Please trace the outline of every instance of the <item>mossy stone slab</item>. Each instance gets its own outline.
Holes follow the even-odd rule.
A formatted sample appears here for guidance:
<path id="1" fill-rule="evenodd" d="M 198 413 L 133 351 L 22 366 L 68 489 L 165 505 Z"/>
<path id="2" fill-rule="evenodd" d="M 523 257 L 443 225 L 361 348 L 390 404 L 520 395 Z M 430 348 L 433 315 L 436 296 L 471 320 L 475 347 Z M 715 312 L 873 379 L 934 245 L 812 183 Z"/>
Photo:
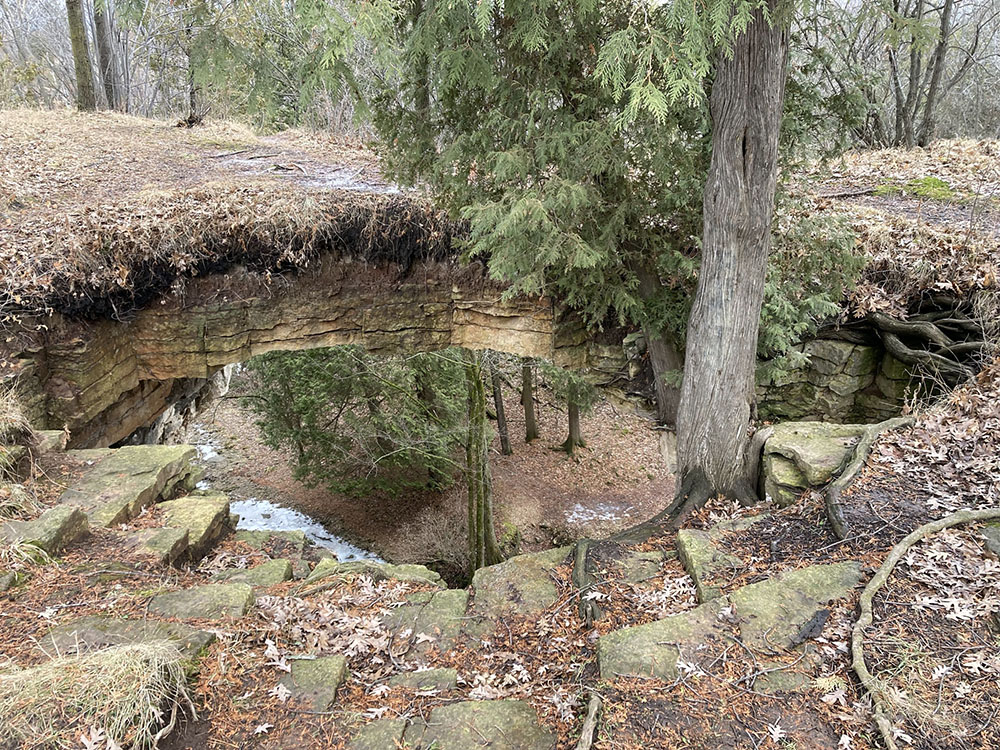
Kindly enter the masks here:
<path id="1" fill-rule="evenodd" d="M 435 647 L 443 652 L 453 647 L 461 632 L 469 596 L 465 589 L 448 589 L 435 592 L 415 592 L 407 597 L 407 604 L 393 609 L 385 616 L 383 621 L 386 627 L 396 633 L 410 629 L 413 637 L 419 634 L 431 636 L 433 640 L 429 641 L 425 640 L 418 644 L 414 641 L 411 649 L 417 654 L 423 654 Z"/>
<path id="2" fill-rule="evenodd" d="M 209 631 L 199 630 L 183 624 L 150 620 L 129 620 L 100 616 L 87 616 L 53 627 L 41 642 L 41 646 L 46 652 L 67 654 L 124 644 L 132 644 L 158 640 L 168 640 L 174 642 L 184 655 L 193 659 L 215 640 L 215 635 Z"/>
<path id="3" fill-rule="evenodd" d="M 636 584 L 640 583 L 656 576 L 660 573 L 665 556 L 664 551 L 630 551 L 617 562 L 621 576 L 626 582 Z"/>
<path id="4" fill-rule="evenodd" d="M 752 648 L 769 649 L 777 646 L 792 647 L 812 636 L 803 631 L 820 615 L 824 605 L 848 595 L 861 580 L 861 565 L 854 561 L 812 566 L 786 572 L 768 580 L 742 587 L 728 597 L 740 622 L 740 632 L 743 642 Z"/>
<path id="5" fill-rule="evenodd" d="M 819 422 L 789 422 L 776 425 L 772 434 L 765 444 L 764 454 L 778 454 L 792 461 L 804 477 L 807 486 L 818 486 L 830 481 L 843 466 L 865 429 L 865 425 L 848 425 Z M 776 476 L 776 481 L 787 486 L 793 486 L 791 482 Z"/>
<path id="6" fill-rule="evenodd" d="M 565 562 L 573 547 L 567 546 L 539 552 L 516 556 L 496 565 L 481 568 L 475 572 L 472 583 L 474 594 L 470 615 L 495 621 L 507 615 L 529 615 L 541 612 L 558 601 L 559 594 L 551 574 L 557 566 Z"/>
<path id="7" fill-rule="evenodd" d="M 403 673 L 390 678 L 388 685 L 410 688 L 421 691 L 427 691 L 431 690 L 444 691 L 457 688 L 458 682 L 458 675 L 457 670 L 448 668 L 437 668 Z"/>
<path id="8" fill-rule="evenodd" d="M 164 527 L 163 528 L 141 529 L 129 534 L 127 538 L 127 543 L 139 551 L 152 556 L 161 564 L 168 565 L 179 559 L 189 549 L 189 533 L 187 529 Z"/>
<path id="9" fill-rule="evenodd" d="M 186 486 L 195 469 L 192 462 L 196 455 L 195 447 L 183 445 L 142 445 L 122 447 L 96 462 L 80 481 L 64 492 L 59 501 L 84 509 L 94 526 L 110 527 L 124 522 L 135 516 L 142 508 L 170 495 L 179 486 Z M 69 451 L 71 455 L 83 454 L 85 451 Z"/>
<path id="10" fill-rule="evenodd" d="M 395 750 L 404 746 L 403 741 L 404 733 L 408 725 L 408 719 L 381 719 L 368 723 L 357 732 L 348 744 L 348 750 Z"/>
<path id="11" fill-rule="evenodd" d="M 338 690 L 348 677 L 347 663 L 342 655 L 337 654 L 308 660 L 295 660 L 291 662 L 291 672 L 282 679 L 282 684 L 292 693 L 292 698 L 302 702 L 315 711 L 326 711 L 333 705 Z"/>
<path id="12" fill-rule="evenodd" d="M 305 580 L 304 585 L 310 585 L 331 576 L 364 575 L 376 580 L 394 579 L 406 582 L 421 583 L 428 583 L 444 588 L 443 581 L 438 573 L 422 565 L 408 564 L 397 565 L 389 563 L 366 560 L 359 560 L 340 563 L 334 558 L 324 558 L 318 563 L 309 577 Z"/>
<path id="13" fill-rule="evenodd" d="M 251 586 L 243 583 L 207 584 L 190 588 L 167 592 L 154 597 L 149 604 L 149 611 L 160 616 L 182 619 L 195 619 L 220 620 L 226 617 L 242 617 L 252 606 L 254 599 Z"/>
<path id="14" fill-rule="evenodd" d="M 435 748 L 435 750 L 481 750 L 486 747 L 492 750 L 553 750 L 556 746 L 556 735 L 550 730 L 540 725 L 534 709 L 528 704 L 519 700 L 497 700 L 493 701 L 464 701 L 432 709 L 425 727 L 415 723 L 404 731 L 404 741 L 415 747 Z"/>
<path id="15" fill-rule="evenodd" d="M 186 529 L 189 537 L 189 548 L 192 559 L 198 560 L 210 549 L 212 545 L 228 528 L 229 500 L 226 495 L 216 492 L 195 492 L 181 498 L 161 503 L 160 507 L 167 526 Z"/>
<path id="16" fill-rule="evenodd" d="M 267 561 L 252 568 L 225 570 L 220 572 L 213 576 L 213 580 L 237 583 L 244 583 L 254 587 L 268 587 L 291 579 L 293 569 L 291 560 L 279 559 Z"/>
<path id="17" fill-rule="evenodd" d="M 75 506 L 60 505 L 44 511 L 37 519 L 29 521 L 11 521 L 0 527 L 0 535 L 9 541 L 20 540 L 36 545 L 50 554 L 55 554 L 89 532 L 90 525 L 87 517 L 83 511 Z"/>
<path id="18" fill-rule="evenodd" d="M 722 590 L 720 586 L 708 584 L 708 579 L 719 569 L 740 570 L 744 563 L 738 558 L 720 550 L 709 532 L 692 529 L 682 529 L 677 532 L 676 545 L 679 557 L 686 571 L 695 583 L 698 601 L 703 603 L 722 595 Z"/>

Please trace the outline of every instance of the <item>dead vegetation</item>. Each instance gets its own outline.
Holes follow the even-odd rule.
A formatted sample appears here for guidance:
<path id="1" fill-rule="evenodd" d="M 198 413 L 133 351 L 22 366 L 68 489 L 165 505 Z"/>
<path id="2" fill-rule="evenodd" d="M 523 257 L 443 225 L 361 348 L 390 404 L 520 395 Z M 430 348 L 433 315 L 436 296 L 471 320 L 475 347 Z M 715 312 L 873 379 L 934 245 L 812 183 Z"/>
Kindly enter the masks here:
<path id="1" fill-rule="evenodd" d="M 38 665 L 24 669 L 8 668 L 0 674 L 0 745 L 15 743 L 24 748 L 78 747 L 92 741 L 91 747 L 130 747 L 142 750 L 155 747 L 159 739 L 173 728 L 179 712 L 194 709 L 188 696 L 182 656 L 175 645 L 166 641 L 152 641 L 140 644 L 118 646 L 74 656 L 57 656 Z"/>

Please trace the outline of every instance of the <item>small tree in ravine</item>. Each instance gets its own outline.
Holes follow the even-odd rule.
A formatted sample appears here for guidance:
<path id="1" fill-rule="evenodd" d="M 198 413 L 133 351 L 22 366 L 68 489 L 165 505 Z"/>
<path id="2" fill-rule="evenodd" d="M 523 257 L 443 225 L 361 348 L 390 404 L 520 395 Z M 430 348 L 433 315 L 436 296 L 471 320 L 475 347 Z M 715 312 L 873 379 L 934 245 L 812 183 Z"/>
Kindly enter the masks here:
<path id="1" fill-rule="evenodd" d="M 586 447 L 586 442 L 582 434 L 580 420 L 581 414 L 585 414 L 593 407 L 598 395 L 595 387 L 578 373 L 570 371 L 547 362 L 541 362 L 539 366 L 545 382 L 559 400 L 566 402 L 568 427 L 566 439 L 559 447 L 572 457 L 577 447 Z"/>
<path id="2" fill-rule="evenodd" d="M 463 467 L 457 452 L 465 440 L 466 385 L 463 365 L 457 351 L 403 357 L 377 357 L 351 345 L 311 351 L 264 354 L 247 362 L 251 391 L 243 401 L 257 416 L 264 442 L 273 447 L 291 449 L 295 458 L 295 474 L 309 484 L 325 486 L 335 491 L 361 497 L 377 491 L 396 492 L 417 489 L 445 489 Z"/>

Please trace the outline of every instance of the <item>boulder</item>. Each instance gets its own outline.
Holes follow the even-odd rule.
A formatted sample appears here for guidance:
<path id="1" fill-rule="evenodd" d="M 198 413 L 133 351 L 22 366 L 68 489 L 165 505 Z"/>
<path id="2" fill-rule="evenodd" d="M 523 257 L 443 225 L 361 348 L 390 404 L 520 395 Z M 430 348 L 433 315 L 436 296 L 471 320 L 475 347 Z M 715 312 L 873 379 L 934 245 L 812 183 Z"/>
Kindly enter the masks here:
<path id="1" fill-rule="evenodd" d="M 404 731 L 404 740 L 409 746 L 434 748 L 438 750 L 480 750 L 487 747 L 491 750 L 553 750 L 556 746 L 556 736 L 552 731 L 540 725 L 534 709 L 528 704 L 519 700 L 497 700 L 493 701 L 465 701 L 437 707 L 432 710 L 425 726 L 413 724 Z"/>
<path id="2" fill-rule="evenodd" d="M 313 659 L 300 659 L 291 661 L 291 672 L 280 681 L 291 693 L 291 697 L 306 704 L 312 711 L 327 711 L 334 703 L 338 689 L 346 681 L 348 674 L 346 660 L 342 655 L 337 654 Z"/>
<path id="3" fill-rule="evenodd" d="M 30 521 L 12 521 L 0 526 L 0 537 L 10 541 L 20 540 L 35 545 L 50 554 L 56 554 L 71 543 L 89 532 L 89 524 L 87 516 L 79 508 L 72 506 L 60 505 L 44 511 L 37 519 Z"/>
<path id="4" fill-rule="evenodd" d="M 87 616 L 53 627 L 40 643 L 41 648 L 48 653 L 69 654 L 123 644 L 132 644 L 156 640 L 171 640 L 189 659 L 198 656 L 216 638 L 212 632 L 195 629 L 184 624 L 151 620 L 126 620 L 100 616 Z"/>
<path id="5" fill-rule="evenodd" d="M 207 584 L 186 589 L 181 589 L 160 594 L 154 597 L 149 604 L 149 612 L 168 618 L 220 620 L 226 617 L 241 617 L 250 609 L 254 600 L 252 588 L 245 583 L 228 583 L 224 584 Z"/>
<path id="6" fill-rule="evenodd" d="M 247 584 L 254 587 L 267 587 L 292 579 L 292 561 L 284 559 L 267 561 L 252 568 L 223 570 L 214 575 L 212 580 Z"/>
<path id="7" fill-rule="evenodd" d="M 204 556 L 219 537 L 223 535 L 228 528 L 229 510 L 229 498 L 222 493 L 207 491 L 198 491 L 179 499 L 160 503 L 160 508 L 167 526 L 186 530 L 188 534 L 190 555 L 192 559 L 197 560 Z"/>
<path id="8" fill-rule="evenodd" d="M 791 504 L 806 488 L 824 486 L 839 473 L 849 460 L 854 448 L 865 429 L 865 425 L 845 425 L 820 422 L 787 422 L 775 426 L 763 449 L 763 471 L 765 492 L 780 506 Z"/>
<path id="9" fill-rule="evenodd" d="M 142 508 L 170 495 L 179 487 L 192 486 L 196 469 L 192 463 L 196 453 L 195 447 L 182 445 L 140 445 L 123 447 L 104 454 L 87 472 L 84 477 L 63 493 L 60 499 L 62 503 L 77 506 L 84 510 L 94 525 L 108 527 L 122 523 L 137 515 Z M 68 454 L 87 459 L 88 451 L 72 451 Z"/>

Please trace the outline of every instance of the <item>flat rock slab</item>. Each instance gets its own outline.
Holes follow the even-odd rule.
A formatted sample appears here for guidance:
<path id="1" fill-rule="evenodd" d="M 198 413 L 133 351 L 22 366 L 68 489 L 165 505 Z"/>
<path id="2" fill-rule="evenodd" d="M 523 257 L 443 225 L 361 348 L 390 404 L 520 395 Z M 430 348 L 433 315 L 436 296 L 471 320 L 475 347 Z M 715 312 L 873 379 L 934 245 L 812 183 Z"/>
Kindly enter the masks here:
<path id="1" fill-rule="evenodd" d="M 443 581 L 438 573 L 422 565 L 406 564 L 397 565 L 388 563 L 366 560 L 359 560 L 340 563 L 334 558 L 325 558 L 318 563 L 310 576 L 305 579 L 304 585 L 308 586 L 321 580 L 335 576 L 364 575 L 376 580 L 394 579 L 406 582 L 421 583 L 429 583 L 445 589 Z"/>
<path id="2" fill-rule="evenodd" d="M 159 505 L 167 526 L 188 531 L 190 557 L 196 561 L 206 554 L 216 540 L 228 530 L 229 516 L 229 499 L 225 494 L 214 492 L 195 492 L 179 499 L 165 502 Z"/>
<path id="3" fill-rule="evenodd" d="M 677 532 L 676 543 L 679 558 L 686 571 L 695 583 L 698 601 L 703 603 L 722 595 L 722 588 L 709 582 L 719 571 L 741 571 L 745 566 L 741 559 L 723 551 L 721 541 L 727 534 L 739 531 L 745 531 L 767 517 L 767 513 L 756 516 L 719 523 L 707 531 L 695 529 L 682 529 Z"/>
<path id="4" fill-rule="evenodd" d="M 293 570 L 292 561 L 284 559 L 267 561 L 252 568 L 224 570 L 219 572 L 213 576 L 213 580 L 247 584 L 254 587 L 268 587 L 291 579 Z"/>
<path id="5" fill-rule="evenodd" d="M 252 606 L 254 599 L 251 586 L 243 583 L 220 583 L 203 585 L 190 588 L 167 592 L 154 597 L 149 604 L 149 611 L 160 616 L 182 619 L 195 619 L 220 620 L 226 617 L 242 617 Z"/>
<path id="6" fill-rule="evenodd" d="M 187 529 L 166 527 L 162 528 L 141 529 L 131 533 L 127 536 L 126 543 L 138 551 L 153 557 L 161 564 L 166 565 L 171 564 L 180 558 L 189 550 L 189 534 Z"/>
<path id="7" fill-rule="evenodd" d="M 37 519 L 29 521 L 12 521 L 0 526 L 0 537 L 10 541 L 20 540 L 33 544 L 51 554 L 55 554 L 76 540 L 89 532 L 90 525 L 87 516 L 82 510 L 74 506 L 60 505 L 44 511 Z"/>
<path id="8" fill-rule="evenodd" d="M 540 725 L 534 709 L 528 704 L 519 700 L 498 700 L 494 701 L 466 701 L 438 707 L 432 710 L 425 727 L 415 723 L 404 731 L 404 740 L 409 746 L 450 750 L 549 750 L 556 748 L 556 736 L 552 731 Z"/>
<path id="9" fill-rule="evenodd" d="M 415 592 L 406 596 L 407 604 L 393 609 L 384 619 L 385 626 L 396 634 L 398 643 L 399 634 L 410 630 L 411 650 L 417 654 L 424 654 L 436 646 L 442 653 L 453 647 L 461 631 L 469 596 L 465 589 L 449 589 L 435 592 Z M 420 638 L 421 635 L 430 636 L 430 640 Z"/>
<path id="10" fill-rule="evenodd" d="M 861 579 L 860 565 L 854 561 L 809 567 L 787 572 L 772 579 L 742 587 L 727 597 L 718 597 L 689 611 L 651 623 L 613 631 L 600 638 L 598 644 L 598 660 L 602 678 L 611 679 L 617 676 L 655 677 L 669 682 L 678 676 L 677 661 L 697 662 L 702 646 L 722 644 L 730 636 L 738 636 L 749 648 L 771 650 L 776 647 L 793 648 L 820 634 L 828 612 L 823 605 L 848 595 Z"/>
<path id="11" fill-rule="evenodd" d="M 110 527 L 125 522 L 139 513 L 142 508 L 170 495 L 179 486 L 189 486 L 196 470 L 191 462 L 196 457 L 196 448 L 184 445 L 142 445 L 138 446 L 124 446 L 97 460 L 81 480 L 63 493 L 60 502 L 79 507 L 85 511 L 94 526 Z M 71 455 L 86 458 L 90 451 L 70 451 Z"/>
<path id="12" fill-rule="evenodd" d="M 475 593 L 469 613 L 471 617 L 479 618 L 478 627 L 474 620 L 469 621 L 469 632 L 481 632 L 482 621 L 496 621 L 508 615 L 530 615 L 540 613 L 558 601 L 559 594 L 552 576 L 552 571 L 566 560 L 572 549 L 571 545 L 541 552 L 515 556 L 499 564 L 482 568 L 475 572 L 472 584 Z"/>
<path id="13" fill-rule="evenodd" d="M 326 711 L 333 705 L 338 689 L 347 680 L 348 672 L 345 658 L 338 654 L 310 660 L 292 660 L 291 665 L 291 672 L 282 679 L 282 683 L 291 693 L 291 697 L 306 704 L 314 711 Z"/>
<path id="14" fill-rule="evenodd" d="M 406 719 L 381 719 L 368 723 L 358 731 L 348 744 L 348 750 L 393 750 L 404 747 L 403 742 L 404 733 L 410 722 Z"/>
<path id="15" fill-rule="evenodd" d="M 39 645 L 47 652 L 66 654 L 124 644 L 133 644 L 156 640 L 168 640 L 175 642 L 181 652 L 189 658 L 195 658 L 215 640 L 215 635 L 210 632 L 196 629 L 183 624 L 150 620 L 127 620 L 98 616 L 88 616 L 53 627 Z"/>
<path id="16" fill-rule="evenodd" d="M 388 685 L 410 688 L 420 691 L 444 691 L 457 688 L 458 682 L 458 675 L 457 670 L 448 668 L 437 668 L 403 673 L 390 678 Z"/>

